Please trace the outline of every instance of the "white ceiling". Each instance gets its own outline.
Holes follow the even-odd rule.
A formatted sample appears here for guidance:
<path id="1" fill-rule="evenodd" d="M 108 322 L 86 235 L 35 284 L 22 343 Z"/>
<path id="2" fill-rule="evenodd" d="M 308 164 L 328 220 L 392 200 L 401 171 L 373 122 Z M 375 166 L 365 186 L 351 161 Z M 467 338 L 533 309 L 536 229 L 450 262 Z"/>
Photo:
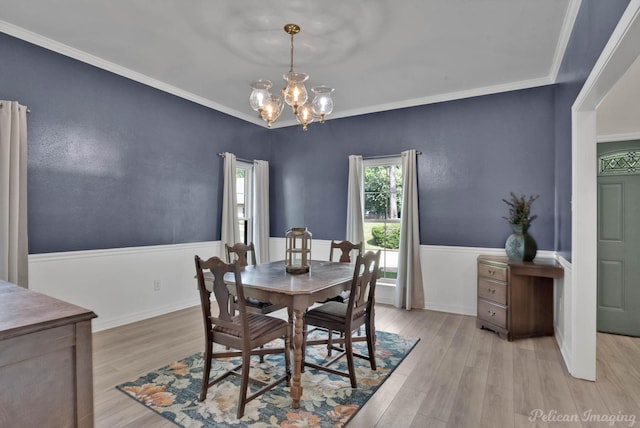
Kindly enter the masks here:
<path id="1" fill-rule="evenodd" d="M 299 24 L 303 30 L 295 38 L 294 70 L 311 74 L 308 87 L 321 84 L 334 87 L 334 111 L 330 119 L 554 83 L 581 0 L 288 0 L 182 0 L 114 0 L 97 2 L 93 0 L 0 0 L 0 31 L 114 72 L 245 120 L 264 125 L 248 105 L 251 79 L 263 78 L 273 81 L 275 89 L 282 86 L 282 75 L 289 67 L 289 37 L 282 29 L 289 22 Z M 285 111 L 275 127 L 294 124 L 293 116 Z"/>
<path id="2" fill-rule="evenodd" d="M 640 57 L 638 57 L 623 76 L 618 80 L 597 108 L 597 132 L 599 140 L 610 141 L 616 141 L 628 139 L 640 139 Z"/>

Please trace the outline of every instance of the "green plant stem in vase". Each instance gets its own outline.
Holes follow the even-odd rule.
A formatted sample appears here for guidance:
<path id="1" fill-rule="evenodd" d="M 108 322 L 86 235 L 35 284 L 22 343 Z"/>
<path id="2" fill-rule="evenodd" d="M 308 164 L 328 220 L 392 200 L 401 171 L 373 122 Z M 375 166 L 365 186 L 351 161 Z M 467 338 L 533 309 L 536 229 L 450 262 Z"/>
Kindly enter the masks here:
<path id="1" fill-rule="evenodd" d="M 529 226 L 533 220 L 537 218 L 537 215 L 531 215 L 531 207 L 533 202 L 540 196 L 538 195 L 526 197 L 524 195 L 518 196 L 511 192 L 509 200 L 502 199 L 509 207 L 509 216 L 504 218 L 512 225 L 513 232 L 508 238 L 505 244 L 505 249 L 508 257 L 513 260 L 530 261 L 534 259 L 537 252 L 537 245 L 534 239 L 528 233 Z"/>

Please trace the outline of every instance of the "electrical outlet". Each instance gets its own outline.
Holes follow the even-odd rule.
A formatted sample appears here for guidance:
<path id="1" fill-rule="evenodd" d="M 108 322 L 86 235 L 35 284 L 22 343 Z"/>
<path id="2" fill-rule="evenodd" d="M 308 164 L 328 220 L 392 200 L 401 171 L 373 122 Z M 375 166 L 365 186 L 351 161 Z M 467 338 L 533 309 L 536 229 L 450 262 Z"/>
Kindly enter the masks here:
<path id="1" fill-rule="evenodd" d="M 154 280 L 154 291 L 160 291 L 161 287 L 160 282 L 160 280 Z"/>

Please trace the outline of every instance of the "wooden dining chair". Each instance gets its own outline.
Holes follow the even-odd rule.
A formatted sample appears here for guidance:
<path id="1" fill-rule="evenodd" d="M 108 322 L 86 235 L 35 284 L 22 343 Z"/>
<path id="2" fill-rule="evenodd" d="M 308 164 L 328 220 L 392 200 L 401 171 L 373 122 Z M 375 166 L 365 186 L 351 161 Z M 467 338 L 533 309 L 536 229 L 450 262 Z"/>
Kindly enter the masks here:
<path id="1" fill-rule="evenodd" d="M 362 254 L 363 248 L 363 242 L 355 244 L 348 241 L 336 241 L 332 240 L 331 243 L 329 258 L 329 261 L 333 261 L 334 255 L 334 249 L 339 249 L 341 253 L 338 262 L 343 263 L 351 263 L 351 253 L 357 250 L 357 256 Z M 346 291 L 337 296 L 330 298 L 325 301 L 336 300 L 334 301 L 344 302 L 348 299 L 350 290 L 346 290 Z"/>
<path id="2" fill-rule="evenodd" d="M 257 264 L 255 252 L 255 247 L 253 243 L 245 244 L 243 242 L 239 242 L 231 246 L 225 243 L 225 247 L 227 260 L 227 263 L 231 263 L 236 260 L 240 267 L 244 267 L 249 265 L 249 259 L 251 260 L 251 264 L 254 266 Z"/>
<path id="3" fill-rule="evenodd" d="M 256 264 L 255 248 L 253 243 L 246 244 L 242 243 L 237 243 L 232 246 L 225 244 L 227 263 L 237 262 L 241 268 L 249 265 L 249 257 L 252 265 L 255 266 Z M 286 306 L 274 304 L 270 302 L 263 302 L 249 297 L 246 302 L 248 311 L 251 312 L 263 314 L 267 314 L 283 308 Z M 236 303 L 233 299 L 231 308 L 233 314 L 236 309 Z"/>
<path id="4" fill-rule="evenodd" d="M 341 252 L 338 261 L 342 263 L 351 263 L 351 253 L 355 250 L 357 250 L 357 255 L 361 255 L 363 250 L 363 242 L 355 244 L 347 240 L 343 241 L 336 241 L 332 240 L 330 250 L 329 260 L 333 261 L 334 254 L 334 250 L 339 249 Z"/>
<path id="5" fill-rule="evenodd" d="M 346 302 L 329 301 L 306 312 L 304 322 L 303 365 L 336 374 L 349 377 L 353 388 L 357 387 L 356 378 L 353 360 L 354 356 L 370 360 L 371 370 L 376 370 L 375 351 L 375 314 L 374 310 L 376 281 L 378 276 L 380 252 L 369 251 L 365 254 L 358 256 L 355 264 L 350 297 Z M 329 337 L 336 331 L 345 337 L 332 340 L 336 343 L 345 343 L 343 348 L 331 346 L 340 352 L 323 365 L 306 362 L 305 357 L 307 342 L 307 325 L 323 328 L 327 330 Z M 353 353 L 353 331 L 364 325 L 365 329 L 368 355 Z M 348 373 L 329 367 L 346 354 L 347 358 Z"/>
<path id="6" fill-rule="evenodd" d="M 290 329 L 287 321 L 266 315 L 247 312 L 239 265 L 226 263 L 216 256 L 204 261 L 195 255 L 196 272 L 205 332 L 204 370 L 199 401 L 205 401 L 209 388 L 231 375 L 241 378 L 237 411 L 237 419 L 243 416 L 246 403 L 271 389 L 284 381 L 289 385 L 290 379 Z M 251 355 L 262 355 L 284 353 L 285 365 L 285 374 L 269 383 L 250 377 Z M 241 356 L 243 360 L 240 364 L 213 380 L 209 380 L 212 363 L 212 359 L 230 357 Z M 230 301 L 233 297 L 224 281 L 224 275 L 231 271 L 235 277 L 235 286 L 238 303 L 239 314 L 234 316 L 229 313 Z M 262 346 L 279 338 L 284 339 L 284 348 L 261 348 Z M 205 285 L 204 270 L 209 270 L 213 276 L 213 285 L 211 290 Z M 211 306 L 211 296 L 213 292 L 219 309 L 218 317 L 212 315 Z M 258 391 L 247 397 L 249 380 L 261 386 Z M 214 342 L 228 349 L 220 352 L 213 352 Z"/>
<path id="7" fill-rule="evenodd" d="M 363 242 L 358 243 L 356 244 L 346 240 L 342 241 L 338 241 L 332 240 L 330 247 L 329 261 L 334 261 L 334 250 L 340 250 L 340 256 L 337 262 L 344 263 L 351 263 L 351 253 L 357 250 L 356 257 L 362 254 L 363 248 Z M 330 301 L 346 302 L 350 294 L 350 290 L 345 290 L 340 294 L 324 301 L 323 303 Z M 332 351 L 333 345 L 331 336 L 329 336 L 327 346 L 328 357 L 332 355 Z"/>

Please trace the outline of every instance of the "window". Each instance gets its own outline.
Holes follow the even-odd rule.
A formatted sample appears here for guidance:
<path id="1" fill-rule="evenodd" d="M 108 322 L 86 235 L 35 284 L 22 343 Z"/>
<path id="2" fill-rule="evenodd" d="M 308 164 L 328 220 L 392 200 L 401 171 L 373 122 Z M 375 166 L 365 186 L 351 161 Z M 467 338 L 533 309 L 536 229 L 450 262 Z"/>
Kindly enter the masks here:
<path id="1" fill-rule="evenodd" d="M 394 283 L 397 276 L 398 255 L 400 232 L 400 218 L 402 202 L 402 170 L 400 157 L 392 157 L 388 158 L 364 160 L 364 209 L 365 213 L 364 220 L 365 250 L 382 250 L 380 262 L 380 277 L 379 282 Z"/>
<path id="2" fill-rule="evenodd" d="M 238 216 L 240 236 L 245 245 L 252 241 L 252 180 L 252 164 L 238 161 L 236 164 L 236 181 L 237 203 Z"/>

